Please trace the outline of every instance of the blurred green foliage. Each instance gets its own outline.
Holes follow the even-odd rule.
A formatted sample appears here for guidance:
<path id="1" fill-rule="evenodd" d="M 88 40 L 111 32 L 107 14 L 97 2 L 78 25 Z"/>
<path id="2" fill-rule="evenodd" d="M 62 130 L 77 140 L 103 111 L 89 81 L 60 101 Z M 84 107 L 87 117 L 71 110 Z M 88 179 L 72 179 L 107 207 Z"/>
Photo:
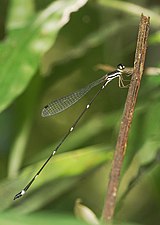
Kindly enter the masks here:
<path id="1" fill-rule="evenodd" d="M 97 217 L 100 218 L 106 192 L 108 177 L 109 173 L 120 122 L 127 93 L 127 89 L 119 89 L 116 80 L 109 84 L 84 117 L 75 131 L 66 141 L 54 158 L 45 169 L 24 197 L 14 202 L 12 197 L 25 186 L 67 131 L 96 90 L 94 90 L 73 107 L 54 117 L 43 119 L 41 115 L 41 110 L 49 101 L 79 89 L 90 82 L 97 79 L 106 73 L 96 67 L 100 64 L 115 65 L 122 63 L 129 67 L 133 66 L 134 57 L 138 27 L 141 13 L 151 17 L 151 28 L 146 61 L 146 68 L 143 78 L 129 138 L 126 157 L 123 168 L 115 218 L 118 223 L 135 224 L 159 225 L 160 217 L 160 169 L 159 165 L 160 155 L 160 140 L 159 136 L 160 130 L 160 74 L 156 72 L 160 65 L 160 37 L 159 33 L 160 23 L 160 5 L 158 0 L 151 1 L 145 0 L 141 1 L 89 0 L 64 0 L 50 1 L 30 0 L 26 1 L 14 0 L 6 1 L 0 0 L 1 5 L 0 42 L 0 169 L 0 224 L 65 224 L 86 224 L 75 218 L 73 210 L 76 199 L 81 198 L 84 204 L 96 213 Z M 146 72 L 152 67 L 151 73 Z"/>

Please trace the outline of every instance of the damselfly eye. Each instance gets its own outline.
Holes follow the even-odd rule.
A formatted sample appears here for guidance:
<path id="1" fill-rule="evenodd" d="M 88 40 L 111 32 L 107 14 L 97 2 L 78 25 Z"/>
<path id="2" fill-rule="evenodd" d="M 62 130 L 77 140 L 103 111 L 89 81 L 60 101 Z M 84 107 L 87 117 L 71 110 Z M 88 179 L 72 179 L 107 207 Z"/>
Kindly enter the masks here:
<path id="1" fill-rule="evenodd" d="M 124 70 L 125 68 L 126 67 L 122 64 L 118 64 L 117 67 L 118 70 Z"/>

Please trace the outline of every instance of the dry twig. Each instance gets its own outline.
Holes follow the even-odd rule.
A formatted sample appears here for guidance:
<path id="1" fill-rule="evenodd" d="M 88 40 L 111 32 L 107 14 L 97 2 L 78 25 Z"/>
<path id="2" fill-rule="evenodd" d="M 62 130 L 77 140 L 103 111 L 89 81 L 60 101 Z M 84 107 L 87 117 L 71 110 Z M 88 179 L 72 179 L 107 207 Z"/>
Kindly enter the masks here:
<path id="1" fill-rule="evenodd" d="M 136 102 L 140 85 L 140 83 L 144 68 L 145 58 L 147 46 L 147 42 L 149 30 L 149 24 L 150 18 L 145 16 L 141 15 L 141 20 L 140 20 L 138 36 L 137 43 L 135 58 L 134 64 L 133 75 L 131 80 L 130 87 L 128 93 L 122 119 L 118 138 L 115 152 L 110 175 L 110 181 L 109 179 L 107 194 L 104 207 L 102 218 L 105 222 L 112 220 L 114 213 L 115 206 L 117 194 L 119 183 L 120 178 L 120 174 L 125 153 L 127 145 L 129 131 L 131 124 L 135 107 Z"/>

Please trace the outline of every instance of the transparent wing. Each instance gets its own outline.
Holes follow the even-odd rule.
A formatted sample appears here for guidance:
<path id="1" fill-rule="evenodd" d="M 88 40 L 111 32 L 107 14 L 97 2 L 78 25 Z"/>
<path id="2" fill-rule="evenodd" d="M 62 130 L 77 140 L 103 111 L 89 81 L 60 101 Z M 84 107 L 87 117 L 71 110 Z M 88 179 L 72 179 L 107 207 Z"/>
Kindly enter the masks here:
<path id="1" fill-rule="evenodd" d="M 65 110 L 74 104 L 78 101 L 85 95 L 94 87 L 103 82 L 104 82 L 107 76 L 106 75 L 101 78 L 89 84 L 85 87 L 81 89 L 66 96 L 59 98 L 55 100 L 54 100 L 44 107 L 42 111 L 42 116 L 45 117 L 53 115 Z"/>

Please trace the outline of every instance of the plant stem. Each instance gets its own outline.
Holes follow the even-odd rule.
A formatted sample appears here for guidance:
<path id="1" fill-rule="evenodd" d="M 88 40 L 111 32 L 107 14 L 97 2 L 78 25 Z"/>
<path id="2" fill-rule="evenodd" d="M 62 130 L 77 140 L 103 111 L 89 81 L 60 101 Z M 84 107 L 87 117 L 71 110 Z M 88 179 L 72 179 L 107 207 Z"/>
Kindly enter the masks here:
<path id="1" fill-rule="evenodd" d="M 137 44 L 134 63 L 133 76 L 132 76 L 130 85 L 121 122 L 120 130 L 119 133 L 116 146 L 114 157 L 110 174 L 110 177 L 108 185 L 107 193 L 104 206 L 102 217 L 103 221 L 106 223 L 112 220 L 113 218 L 115 208 L 116 200 L 118 189 L 120 178 L 120 174 L 126 150 L 129 132 L 129 131 L 133 117 L 133 115 L 137 98 L 140 85 L 141 79 L 144 69 L 145 58 L 147 47 L 147 43 L 149 31 L 150 19 L 151 18 L 141 15 L 141 20 L 140 20 L 138 36 L 137 40 Z"/>

